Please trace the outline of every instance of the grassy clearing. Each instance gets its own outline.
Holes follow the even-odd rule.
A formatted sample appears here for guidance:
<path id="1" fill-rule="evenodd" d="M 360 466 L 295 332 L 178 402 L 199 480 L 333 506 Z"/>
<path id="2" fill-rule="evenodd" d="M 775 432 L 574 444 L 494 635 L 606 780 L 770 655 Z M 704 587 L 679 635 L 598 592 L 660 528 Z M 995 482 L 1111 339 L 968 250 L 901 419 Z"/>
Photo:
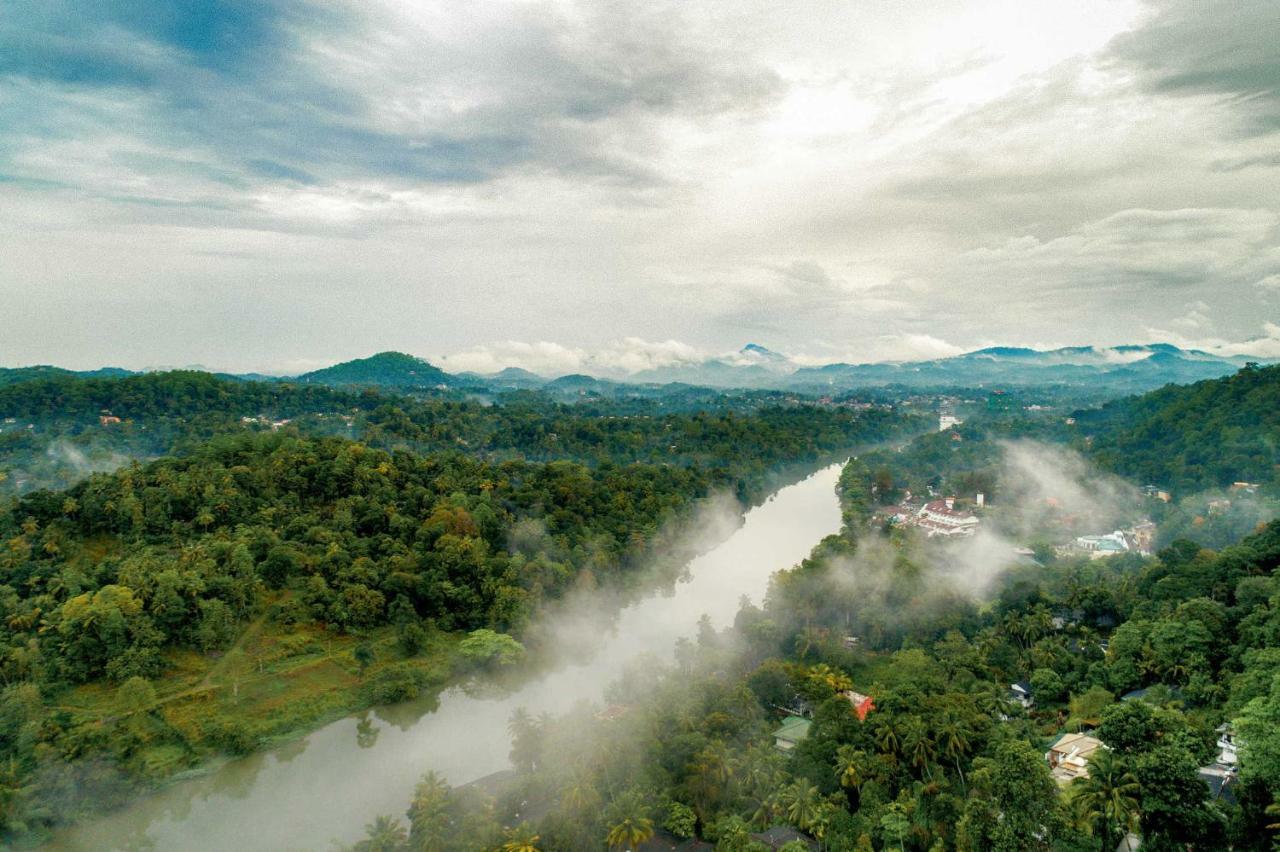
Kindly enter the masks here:
<path id="1" fill-rule="evenodd" d="M 55 709 L 72 715 L 76 728 L 95 731 L 131 774 L 155 782 L 195 766 L 218 753 L 242 753 L 304 733 L 327 721 L 384 701 L 401 700 L 446 683 L 455 672 L 457 635 L 431 633 L 421 653 L 407 659 L 398 645 L 393 628 L 385 627 L 359 636 L 334 634 L 314 624 L 284 626 L 263 616 L 249 623 L 228 650 L 208 655 L 189 650 L 172 650 L 166 675 L 153 681 L 155 700 L 140 710 L 126 707 L 115 685 L 96 683 L 75 687 L 57 697 Z M 373 651 L 373 659 L 362 669 L 355 652 L 363 643 Z"/>

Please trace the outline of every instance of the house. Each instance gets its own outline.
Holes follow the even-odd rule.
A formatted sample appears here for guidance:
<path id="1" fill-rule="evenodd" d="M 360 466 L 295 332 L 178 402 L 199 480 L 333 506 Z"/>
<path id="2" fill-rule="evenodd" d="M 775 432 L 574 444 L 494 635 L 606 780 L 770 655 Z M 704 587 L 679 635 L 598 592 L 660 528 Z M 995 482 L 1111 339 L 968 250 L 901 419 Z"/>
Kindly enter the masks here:
<path id="1" fill-rule="evenodd" d="M 1020 681 L 1010 684 L 1008 693 L 1008 697 L 1011 702 L 1016 703 L 1025 708 L 1029 708 L 1035 705 L 1031 686 L 1028 681 Z"/>
<path id="2" fill-rule="evenodd" d="M 849 702 L 854 712 L 860 721 L 865 721 L 867 714 L 875 709 L 873 699 L 870 697 L 852 690 L 848 690 L 841 693 Z"/>
<path id="3" fill-rule="evenodd" d="M 938 431 L 944 431 L 962 424 L 964 421 L 953 414 L 945 413 L 939 416 L 939 422 Z"/>
<path id="4" fill-rule="evenodd" d="M 774 731 L 775 745 L 781 751 L 788 752 L 794 748 L 799 742 L 807 737 L 812 724 L 810 720 L 795 716 L 788 716 L 783 721 L 782 725 Z"/>
<path id="5" fill-rule="evenodd" d="M 1215 730 L 1218 734 L 1217 746 L 1220 752 L 1216 762 L 1223 764 L 1234 765 L 1238 763 L 1238 743 L 1235 736 L 1233 727 L 1228 723 L 1224 723 Z"/>
<path id="6" fill-rule="evenodd" d="M 111 425 L 119 424 L 122 422 L 120 417 L 109 414 L 104 414 L 99 416 L 100 425 L 105 427 Z"/>
<path id="7" fill-rule="evenodd" d="M 1059 784 L 1066 785 L 1077 778 L 1088 777 L 1088 762 L 1091 755 L 1100 748 L 1106 747 L 1100 740 L 1082 733 L 1071 733 L 1062 735 L 1044 756 L 1051 769 L 1051 775 Z"/>

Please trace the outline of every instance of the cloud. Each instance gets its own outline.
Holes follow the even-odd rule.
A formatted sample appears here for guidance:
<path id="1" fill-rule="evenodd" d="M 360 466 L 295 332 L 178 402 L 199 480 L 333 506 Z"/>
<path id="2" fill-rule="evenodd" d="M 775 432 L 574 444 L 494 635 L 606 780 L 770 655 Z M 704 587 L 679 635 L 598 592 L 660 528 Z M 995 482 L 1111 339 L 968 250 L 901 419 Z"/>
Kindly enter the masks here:
<path id="1" fill-rule="evenodd" d="M 0 360 L 84 364 L 214 363 L 246 369 L 393 349 L 451 354 L 479 370 L 520 361 L 548 371 L 626 369 L 733 351 L 753 339 L 815 359 L 926 358 L 992 342 L 1123 343 L 1160 328 L 1227 342 L 1253 336 L 1275 308 L 1280 180 L 1268 83 L 1267 4 L 1244 3 L 1241 14 L 1193 15 L 1189 3 L 1028 0 L 1011 16 L 1005 3 L 821 4 L 800 11 L 765 2 L 628 4 L 611 0 L 496 0 L 465 11 L 441 0 L 160 2 L 16 0 L 0 19 Z"/>
<path id="2" fill-rule="evenodd" d="M 510 367 L 519 367 L 548 377 L 583 372 L 599 376 L 626 376 L 652 369 L 698 363 L 712 356 L 696 347 L 675 340 L 651 341 L 630 337 L 610 342 L 595 350 L 570 347 L 547 341 L 532 343 L 509 341 L 475 347 L 458 353 L 435 356 L 435 361 L 447 370 L 492 373 Z"/>
<path id="3" fill-rule="evenodd" d="M 296 0 L 262 3 L 152 4 L 144 15 L 135 4 L 102 0 L 88 4 L 20 2 L 0 23 L 0 78 L 12 87 L 0 114 L 12 119 L 0 139 L 0 167 L 30 180 L 56 175 L 81 189 L 109 194 L 122 178 L 137 183 L 139 196 L 170 200 L 220 188 L 240 206 L 250 206 L 241 188 L 375 182 L 461 184 L 490 181 L 516 170 L 546 171 L 629 184 L 660 184 L 667 179 L 652 167 L 652 150 L 662 146 L 656 125 L 668 119 L 699 121 L 722 113 L 750 109 L 776 95 L 777 76 L 741 57 L 705 48 L 696 37 L 699 28 L 676 5 L 636 7 L 625 3 L 500 3 L 462 19 L 440 4 L 320 4 Z M 181 173 L 189 185 L 183 191 L 151 181 L 159 167 Z M 90 163 L 73 149 L 90 138 L 99 150 Z M 58 161 L 74 165 L 69 174 L 54 167 Z"/>
<path id="4" fill-rule="evenodd" d="M 1154 91 L 1186 96 L 1209 95 L 1226 101 L 1243 116 L 1242 126 L 1246 132 L 1259 134 L 1280 130 L 1280 55 L 1276 50 L 1277 33 L 1275 4 L 1269 0 L 1236 0 L 1225 8 L 1210 9 L 1194 0 L 1164 0 L 1154 4 L 1153 15 L 1145 25 L 1116 39 L 1111 47 L 1113 58 L 1136 68 L 1145 84 Z"/>
<path id="5" fill-rule="evenodd" d="M 1280 323 L 1264 321 L 1261 327 L 1262 333 L 1242 340 L 1227 340 L 1220 337 L 1201 335 L 1193 337 L 1190 331 L 1184 334 L 1177 331 L 1154 328 L 1148 328 L 1146 333 L 1153 339 L 1165 341 L 1185 349 L 1194 349 L 1226 357 L 1245 356 L 1272 359 L 1280 359 Z"/>

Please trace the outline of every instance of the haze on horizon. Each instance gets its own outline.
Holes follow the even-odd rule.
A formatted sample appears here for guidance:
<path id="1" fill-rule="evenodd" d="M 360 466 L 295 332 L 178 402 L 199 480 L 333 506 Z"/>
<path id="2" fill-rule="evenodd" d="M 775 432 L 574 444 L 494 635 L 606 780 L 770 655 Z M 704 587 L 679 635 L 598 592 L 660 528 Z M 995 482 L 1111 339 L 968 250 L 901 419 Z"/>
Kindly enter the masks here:
<path id="1" fill-rule="evenodd" d="M 810 363 L 939 357 L 994 344 L 1047 346 L 1162 341 L 1221 353 L 1280 357 L 1280 17 L 1269 0 L 1206 7 L 1190 0 L 1050 2 L 809 3 L 802 15 L 769 3 L 485 2 L 460 15 L 455 4 L 382 0 L 360 3 L 15 0 L 0 15 L 0 365 L 54 363 L 72 368 L 204 364 L 217 369 L 294 372 L 391 348 L 427 357 L 454 371 L 520 366 L 557 374 L 589 362 L 627 371 L 761 343 Z"/>

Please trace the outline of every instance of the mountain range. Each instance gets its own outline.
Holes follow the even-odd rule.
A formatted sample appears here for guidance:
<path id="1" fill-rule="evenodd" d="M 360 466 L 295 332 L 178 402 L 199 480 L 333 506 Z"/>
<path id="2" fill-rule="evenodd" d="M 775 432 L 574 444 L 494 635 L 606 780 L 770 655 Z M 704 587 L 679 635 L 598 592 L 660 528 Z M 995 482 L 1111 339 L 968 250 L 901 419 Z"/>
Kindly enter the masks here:
<path id="1" fill-rule="evenodd" d="M 786 355 L 752 342 L 733 354 L 653 368 L 615 379 L 579 374 L 548 378 L 514 366 L 493 374 L 449 373 L 421 358 L 398 352 L 384 352 L 290 377 L 218 374 L 227 378 L 286 381 L 340 388 L 378 387 L 400 390 L 433 390 L 445 388 L 504 391 L 540 389 L 562 397 L 615 392 L 628 386 L 680 384 L 703 387 L 783 390 L 822 394 L 889 385 L 917 388 L 1053 385 L 1105 388 L 1121 393 L 1146 391 L 1172 383 L 1183 384 L 1232 374 L 1248 362 L 1264 360 L 1245 356 L 1224 356 L 1162 343 L 1102 347 L 1082 346 L 1042 350 L 1018 347 L 992 347 L 945 358 L 914 361 L 802 366 Z M 0 369 L 0 386 L 31 379 L 70 375 L 90 377 L 130 375 L 131 371 L 115 368 L 78 372 L 47 366 Z"/>

